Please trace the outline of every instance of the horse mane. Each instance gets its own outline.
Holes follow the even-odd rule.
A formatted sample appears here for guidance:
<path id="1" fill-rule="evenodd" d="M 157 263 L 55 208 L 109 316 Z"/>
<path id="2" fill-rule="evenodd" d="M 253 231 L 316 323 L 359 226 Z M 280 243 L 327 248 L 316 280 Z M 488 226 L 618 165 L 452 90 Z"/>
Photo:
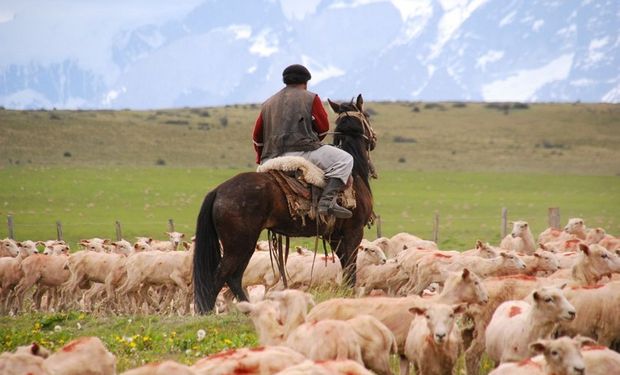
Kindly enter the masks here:
<path id="1" fill-rule="evenodd" d="M 335 129 L 334 141 L 334 145 L 351 154 L 354 160 L 352 175 L 356 175 L 360 176 L 370 192 L 371 190 L 369 180 L 369 176 L 371 171 L 371 167 L 365 151 L 366 143 L 364 139 L 364 130 L 358 119 L 351 117 L 344 117 L 337 125 Z"/>

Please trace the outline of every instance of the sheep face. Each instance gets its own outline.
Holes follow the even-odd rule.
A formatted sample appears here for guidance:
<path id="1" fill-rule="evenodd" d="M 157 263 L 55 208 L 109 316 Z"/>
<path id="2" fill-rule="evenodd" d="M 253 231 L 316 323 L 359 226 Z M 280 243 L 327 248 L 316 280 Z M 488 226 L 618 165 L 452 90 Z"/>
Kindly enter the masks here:
<path id="1" fill-rule="evenodd" d="M 602 246 L 595 244 L 588 246 L 584 244 L 580 244 L 579 247 L 583 254 L 588 260 L 597 273 L 601 275 L 609 274 L 615 272 L 620 272 L 620 258 Z"/>
<path id="2" fill-rule="evenodd" d="M 598 227 L 600 228 L 593 228 L 588 231 L 586 237 L 585 241 L 587 245 L 599 243 L 606 235 L 606 231 L 602 228 Z"/>
<path id="3" fill-rule="evenodd" d="M 524 237 L 524 235 L 530 231 L 529 226 L 527 222 L 525 221 L 517 221 L 513 223 L 513 228 L 511 234 L 512 238 L 520 237 Z"/>
<path id="4" fill-rule="evenodd" d="M 564 227 L 564 231 L 570 234 L 574 234 L 581 233 L 585 232 L 585 227 L 584 220 L 581 218 L 570 218 L 566 226 Z"/>
<path id="5" fill-rule="evenodd" d="M 280 318 L 280 310 L 278 302 L 270 300 L 264 300 L 256 303 L 242 302 L 237 303 L 237 309 L 241 312 L 249 316 L 253 323 L 258 334 L 261 345 L 276 345 L 283 342 L 285 335 L 284 325 Z"/>
<path id="6" fill-rule="evenodd" d="M 567 300 L 560 288 L 554 287 L 542 287 L 537 289 L 531 294 L 536 308 L 548 321 L 566 320 L 574 320 L 576 313 L 574 306 Z"/>
<path id="7" fill-rule="evenodd" d="M 185 234 L 184 233 L 176 232 L 165 232 L 169 237 L 170 242 L 171 242 L 174 244 L 175 248 L 176 249 L 182 241 L 185 236 Z"/>
<path id="8" fill-rule="evenodd" d="M 429 307 L 414 307 L 409 310 L 410 312 L 424 317 L 431 337 L 436 345 L 441 345 L 448 341 L 455 324 L 457 314 L 462 313 L 465 309 L 465 304 L 454 305 L 434 304 Z"/>
<path id="9" fill-rule="evenodd" d="M 475 247 L 479 252 L 479 256 L 483 258 L 494 258 L 500 255 L 499 254 L 489 243 L 484 243 L 478 240 Z"/>
<path id="10" fill-rule="evenodd" d="M 378 246 L 369 244 L 371 245 L 359 246 L 358 249 L 358 257 L 362 253 L 365 260 L 365 263 L 378 265 L 379 264 L 384 264 L 387 260 L 386 256 L 382 249 Z"/>
<path id="11" fill-rule="evenodd" d="M 554 373 L 572 375 L 583 375 L 585 372 L 585 363 L 582 354 L 580 350 L 583 344 L 593 340 L 586 340 L 582 342 L 578 339 L 574 339 L 567 337 L 562 337 L 555 340 L 540 340 L 535 342 L 530 345 L 530 350 L 544 355 L 548 367 L 549 373 Z"/>
<path id="12" fill-rule="evenodd" d="M 547 251 L 536 251 L 533 255 L 537 258 L 538 262 L 537 265 L 537 269 L 542 270 L 549 273 L 553 273 L 559 269 L 559 262 L 558 258 L 554 253 Z"/>
<path id="13" fill-rule="evenodd" d="M 503 259 L 502 263 L 502 267 L 508 270 L 518 272 L 526 268 L 526 264 L 517 256 L 513 254 L 504 252 L 500 252 L 500 255 Z"/>
<path id="14" fill-rule="evenodd" d="M 444 289 L 453 290 L 459 300 L 470 303 L 481 304 L 487 303 L 489 299 L 487 291 L 480 279 L 477 275 L 465 268 L 463 271 L 450 275 L 444 283 Z"/>
<path id="15" fill-rule="evenodd" d="M 7 239 L 0 240 L 0 247 L 2 248 L 2 252 L 9 254 L 11 255 L 9 256 L 15 257 L 18 255 L 19 249 L 16 243 L 12 240 L 7 238 Z"/>

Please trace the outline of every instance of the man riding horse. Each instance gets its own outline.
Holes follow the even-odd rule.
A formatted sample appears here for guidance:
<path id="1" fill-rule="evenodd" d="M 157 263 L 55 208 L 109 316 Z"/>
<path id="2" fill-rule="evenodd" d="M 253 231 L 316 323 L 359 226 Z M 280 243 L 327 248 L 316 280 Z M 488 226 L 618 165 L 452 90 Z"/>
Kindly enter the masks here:
<path id="1" fill-rule="evenodd" d="M 300 156 L 316 165 L 325 172 L 326 185 L 318 202 L 318 212 L 323 215 L 328 214 L 338 218 L 349 218 L 353 215 L 351 211 L 339 205 L 336 198 L 339 192 L 343 190 L 351 174 L 354 162 L 353 157 L 348 153 L 335 146 L 321 144 L 329 129 L 329 122 L 327 114 L 318 95 L 307 90 L 307 82 L 311 79 L 311 75 L 307 68 L 298 64 L 293 64 L 283 70 L 283 81 L 286 86 L 263 103 L 253 131 L 253 141 L 257 156 L 256 160 L 257 164 L 263 164 L 268 160 L 280 156 Z"/>

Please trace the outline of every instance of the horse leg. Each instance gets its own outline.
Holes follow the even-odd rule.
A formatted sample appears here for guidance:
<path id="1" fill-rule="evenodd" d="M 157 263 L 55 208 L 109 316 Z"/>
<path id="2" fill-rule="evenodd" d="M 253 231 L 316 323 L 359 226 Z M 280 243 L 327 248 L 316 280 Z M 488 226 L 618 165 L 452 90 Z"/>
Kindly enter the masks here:
<path id="1" fill-rule="evenodd" d="M 356 282 L 356 258 L 357 254 L 356 249 L 363 237 L 363 229 L 352 233 L 348 233 L 344 232 L 340 239 L 331 239 L 330 242 L 331 249 L 337 249 L 336 253 L 340 259 L 343 269 L 344 282 L 351 287 L 354 287 Z"/>
<path id="2" fill-rule="evenodd" d="M 248 301 L 248 297 L 242 285 L 242 280 L 243 274 L 252 256 L 260 233 L 253 235 L 248 235 L 242 238 L 237 234 L 234 236 L 221 236 L 224 252 L 220 266 L 216 275 L 216 279 L 225 280 L 230 289 L 238 301 Z"/>

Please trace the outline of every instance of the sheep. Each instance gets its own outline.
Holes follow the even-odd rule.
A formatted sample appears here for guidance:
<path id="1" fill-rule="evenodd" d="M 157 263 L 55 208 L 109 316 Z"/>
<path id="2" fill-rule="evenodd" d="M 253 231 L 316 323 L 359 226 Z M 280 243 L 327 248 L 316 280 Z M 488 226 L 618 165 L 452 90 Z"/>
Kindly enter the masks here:
<path id="1" fill-rule="evenodd" d="M 620 370 L 620 354 L 604 346 L 591 344 L 592 345 L 587 344 L 581 347 L 581 353 L 583 356 L 585 362 L 587 375 L 608 375 L 618 373 Z"/>
<path id="2" fill-rule="evenodd" d="M 427 258 L 427 262 L 423 268 L 430 267 L 425 270 L 426 274 L 432 276 L 424 282 L 428 285 L 434 282 L 442 282 L 443 277 L 440 273 L 440 269 L 443 264 L 452 262 L 455 259 L 462 256 L 461 252 L 455 251 L 423 250 L 414 249 L 408 249 L 399 253 L 396 259 L 400 266 L 398 274 L 391 280 L 396 290 L 398 290 L 398 294 L 405 295 L 409 294 L 416 286 L 416 273 L 419 268 L 418 264 L 422 259 Z M 440 277 L 440 280 L 434 280 L 435 276 Z M 431 257 L 433 257 L 433 261 L 428 260 Z"/>
<path id="3" fill-rule="evenodd" d="M 157 285 L 176 286 L 180 288 L 185 295 L 185 311 L 189 310 L 191 292 L 189 286 L 191 282 L 191 267 L 193 255 L 193 251 L 173 252 L 154 251 L 139 252 L 127 258 L 125 262 L 126 278 L 116 293 L 123 295 L 129 293 L 133 296 L 140 296 L 140 305 L 147 300 L 147 290 L 150 285 Z M 164 302 L 164 307 L 172 300 L 172 294 L 168 293 Z M 137 307 L 138 306 L 134 306 L 134 311 Z"/>
<path id="4" fill-rule="evenodd" d="M 275 264 L 275 262 L 268 251 L 255 251 L 252 255 L 242 277 L 242 286 L 246 288 L 251 285 L 264 285 L 266 290 L 267 291 L 275 286 L 280 279 L 280 275 Z"/>
<path id="5" fill-rule="evenodd" d="M 537 250 L 531 255 L 522 255 L 521 258 L 526 265 L 526 268 L 522 272 L 523 274 L 535 276 L 543 276 L 551 274 L 557 271 L 560 267 L 558 256 L 551 252 L 543 250 Z"/>
<path id="6" fill-rule="evenodd" d="M 120 375 L 196 375 L 195 371 L 188 366 L 169 360 L 161 362 L 155 362 L 147 364 L 143 366 L 126 371 Z"/>
<path id="7" fill-rule="evenodd" d="M 357 248 L 356 269 L 356 288 L 358 288 L 358 295 L 362 296 L 368 293 L 373 289 L 369 284 L 369 279 L 378 280 L 376 279 L 385 277 L 384 282 L 391 275 L 386 275 L 384 271 L 388 269 L 388 267 L 381 267 L 386 264 L 387 259 L 385 254 L 381 248 L 371 243 L 367 243 L 363 241 Z M 393 274 L 395 270 L 395 267 L 389 267 L 388 273 Z M 395 261 L 390 264 L 396 264 Z"/>
<path id="8" fill-rule="evenodd" d="M 478 276 L 464 268 L 462 272 L 452 274 L 446 281 L 442 292 L 425 300 L 416 295 L 405 297 L 366 297 L 353 299 L 349 298 L 334 298 L 320 303 L 312 309 L 308 315 L 308 320 L 333 319 L 347 320 L 361 314 L 367 314 L 375 317 L 391 330 L 396 339 L 400 354 L 402 354 L 410 322 L 413 320 L 413 315 L 409 312 L 409 308 L 436 302 L 449 304 L 464 303 L 480 304 L 488 302 L 488 295 Z M 405 371 L 406 361 L 401 361 L 401 372 Z"/>
<path id="9" fill-rule="evenodd" d="M 573 320 L 576 315 L 576 310 L 568 301 L 560 288 L 551 286 L 537 288 L 529 297 L 530 303 L 523 300 L 507 301 L 502 303 L 495 311 L 486 329 L 485 338 L 486 350 L 489 356 L 496 364 L 511 361 L 517 361 L 527 358 L 529 344 L 540 338 L 547 338 L 552 332 L 556 324 L 562 320 Z"/>
<path id="10" fill-rule="evenodd" d="M 356 282 L 358 285 L 358 296 L 363 296 L 371 293 L 374 291 L 381 291 L 387 295 L 394 295 L 397 289 L 396 281 L 399 275 L 401 266 L 396 258 L 389 259 L 383 264 L 369 266 L 366 270 L 362 272 L 363 276 L 364 277 L 360 278 L 360 271 L 358 267 L 357 272 L 357 277 Z"/>
<path id="11" fill-rule="evenodd" d="M 606 231 L 602 228 L 596 228 L 588 231 L 588 233 L 585 242 L 588 244 L 598 244 L 604 247 L 610 251 L 614 251 L 620 249 L 620 239 L 617 238 L 606 233 Z"/>
<path id="12" fill-rule="evenodd" d="M 352 359 L 362 364 L 361 349 L 357 336 L 346 322 L 335 320 L 325 320 L 318 322 L 305 322 L 288 332 L 284 330 L 284 325 L 280 319 L 279 303 L 271 300 L 265 300 L 254 304 L 247 302 L 241 302 L 237 303 L 237 309 L 250 317 L 257 331 L 261 345 L 285 345 L 305 355 L 311 360 Z"/>
<path id="13" fill-rule="evenodd" d="M 423 257 L 416 266 L 413 289 L 410 291 L 414 294 L 419 294 L 433 282 L 442 284 L 446 278 L 447 272 L 456 272 L 466 268 L 479 276 L 484 278 L 490 276 L 499 276 L 518 273 L 523 271 L 526 267 L 525 263 L 518 256 L 501 250 L 497 258 L 483 258 L 468 256 L 446 257 L 437 253 Z"/>
<path id="14" fill-rule="evenodd" d="M 163 232 L 170 238 L 167 240 L 157 240 L 150 237 L 136 237 L 137 242 L 143 242 L 148 244 L 151 248 L 151 250 L 168 251 L 176 251 L 181 243 L 183 238 L 185 237 L 185 234 L 183 233 L 172 231 L 174 232 Z"/>
<path id="15" fill-rule="evenodd" d="M 314 362 L 314 361 L 307 360 L 299 364 L 289 367 L 277 373 L 276 375 L 305 375 L 309 374 L 316 375 L 372 375 L 373 373 L 365 368 L 357 362 L 350 360 L 335 360 Z"/>
<path id="16" fill-rule="evenodd" d="M 341 263 L 339 259 L 336 255 L 328 256 L 315 254 L 314 252 L 298 249 L 297 253 L 292 253 L 287 262 L 286 267 L 288 278 L 288 288 L 293 288 L 306 290 L 312 286 L 335 287 L 342 285 L 343 276 Z M 278 290 L 284 289 L 284 281 L 280 279 L 273 289 Z"/>
<path id="17" fill-rule="evenodd" d="M 0 257 L 13 257 L 17 256 L 19 249 L 16 242 L 14 240 L 7 238 L 0 240 Z"/>
<path id="18" fill-rule="evenodd" d="M 114 355 L 108 351 L 100 339 L 96 337 L 81 337 L 70 342 L 44 360 L 44 365 L 50 374 L 77 375 L 83 374 L 102 375 L 114 375 L 116 372 L 116 360 Z"/>
<path id="19" fill-rule="evenodd" d="M 37 284 L 38 288 L 45 287 L 50 288 L 54 297 L 57 292 L 57 288 L 69 279 L 70 274 L 69 270 L 64 267 L 69 256 L 63 255 L 52 255 L 48 256 L 39 254 L 35 254 L 28 257 L 21 262 L 21 268 L 24 276 L 15 288 L 14 298 L 17 298 L 17 309 L 21 310 L 25 294 L 33 285 Z M 40 288 L 33 297 L 36 309 L 40 309 L 42 296 Z M 51 307 L 51 296 L 48 299 L 48 307 Z"/>
<path id="20" fill-rule="evenodd" d="M 280 303 L 280 315 L 279 320 L 283 322 L 285 331 L 289 332 L 306 321 L 308 309 L 309 306 L 315 306 L 316 304 L 311 294 L 299 290 L 289 289 L 282 291 L 272 291 L 265 295 L 265 298 Z"/>
<path id="21" fill-rule="evenodd" d="M 257 330 L 261 344 L 276 345 L 286 339 L 286 345 L 315 360 L 328 359 L 343 359 L 347 358 L 362 362 L 369 368 L 380 374 L 389 374 L 389 353 L 397 350 L 395 339 L 392 333 L 377 319 L 368 315 L 361 315 L 345 321 L 330 320 L 314 321 L 304 321 L 304 317 L 308 304 L 313 302 L 310 295 L 300 291 L 288 290 L 283 292 L 270 292 L 268 298 L 279 300 L 280 304 L 270 300 L 263 301 L 255 304 L 242 302 L 237 305 L 240 311 L 250 316 Z M 361 357 L 357 357 L 359 347 Z"/>
<path id="22" fill-rule="evenodd" d="M 21 245 L 16 257 L 0 257 L 0 304 L 1 302 L 0 311 L 5 312 L 10 308 L 9 303 L 9 295 L 18 284 L 24 275 L 21 267 L 21 263 L 25 258 L 38 252 L 34 246 L 27 246 Z"/>
<path id="23" fill-rule="evenodd" d="M 565 269 L 559 270 L 548 277 L 553 278 L 566 278 L 570 277 L 572 284 L 579 285 L 596 285 L 604 276 L 608 276 L 614 272 L 620 272 L 620 259 L 614 254 L 610 252 L 603 247 L 597 244 L 591 245 L 580 244 L 580 254 L 576 262 L 570 270 Z"/>
<path id="24" fill-rule="evenodd" d="M 404 351 L 405 355 L 410 362 L 414 363 L 415 373 L 421 375 L 450 374 L 462 350 L 462 339 L 457 326 L 455 330 L 456 315 L 465 312 L 466 304 L 449 305 L 438 303 L 434 303 L 427 307 L 413 307 L 408 310 L 415 316 L 410 325 L 405 344 Z"/>
<path id="25" fill-rule="evenodd" d="M 266 347 L 232 349 L 211 355 L 196 362 L 191 368 L 197 375 L 219 375 L 240 374 L 244 373 L 249 374 L 274 374 L 288 367 L 296 365 L 305 361 L 306 359 L 303 355 L 285 346 L 264 346 Z"/>
<path id="26" fill-rule="evenodd" d="M 500 255 L 499 253 L 499 249 L 492 246 L 488 243 L 483 243 L 479 240 L 477 240 L 474 249 L 466 250 L 461 253 L 462 255 L 471 256 L 476 256 L 484 258 L 494 258 Z"/>
<path id="27" fill-rule="evenodd" d="M 538 287 L 545 285 L 545 280 L 530 276 L 522 275 L 509 275 L 511 276 L 493 277 L 488 278 L 483 281 L 484 288 L 488 291 L 489 302 L 483 305 L 472 305 L 467 311 L 464 316 L 465 320 L 472 323 L 474 325 L 463 330 L 464 341 L 466 341 L 465 362 L 468 374 L 473 375 L 478 373 L 480 369 L 480 360 L 485 350 L 485 332 L 494 312 L 501 303 L 510 300 L 516 300 L 525 298 L 534 290 Z M 467 340 L 471 342 L 467 346 Z"/>
<path id="28" fill-rule="evenodd" d="M 111 240 L 98 238 L 84 239 L 79 241 L 78 245 L 86 250 L 94 252 L 105 253 L 110 251 L 109 245 L 111 244 Z"/>
<path id="29" fill-rule="evenodd" d="M 536 244 L 528 223 L 525 221 L 517 221 L 513 223 L 512 233 L 503 238 L 500 244 L 500 248 L 514 251 L 518 253 L 524 253 L 528 255 L 532 253 L 536 250 Z"/>
<path id="30" fill-rule="evenodd" d="M 110 243 L 110 246 L 113 253 L 122 254 L 126 256 L 132 254 L 135 250 L 131 243 L 126 240 L 122 239 L 118 241 L 114 241 Z"/>
<path id="31" fill-rule="evenodd" d="M 583 346 L 594 342 L 590 339 L 578 338 L 574 339 L 567 337 L 561 337 L 554 340 L 539 340 L 534 342 L 529 345 L 530 351 L 543 354 L 515 363 L 505 363 L 489 373 L 489 375 L 583 375 L 587 372 L 588 374 L 592 373 L 587 368 L 581 351 Z"/>
<path id="32" fill-rule="evenodd" d="M 564 240 L 569 239 L 575 237 L 581 239 L 586 239 L 587 234 L 585 225 L 583 219 L 579 218 L 570 218 L 566 226 L 561 230 L 553 228 L 548 228 L 544 231 L 538 236 L 538 243 L 545 243 L 554 241 L 559 240 Z"/>
<path id="33" fill-rule="evenodd" d="M 577 316 L 573 321 L 567 322 L 561 322 L 558 328 L 558 334 L 563 334 L 573 336 L 577 334 L 590 337 L 597 340 L 601 344 L 607 346 L 611 346 L 620 344 L 620 316 L 618 313 L 618 306 L 620 306 L 620 281 L 614 281 L 604 285 L 588 286 L 583 287 L 575 286 L 567 288 L 564 292 L 568 300 L 575 308 L 577 312 Z"/>
<path id="34" fill-rule="evenodd" d="M 29 353 L 13 353 L 5 352 L 0 355 L 0 373 L 4 375 L 21 375 L 25 374 L 36 375 L 51 375 L 44 367 L 44 359 L 38 356 L 33 355 Z"/>
<path id="35" fill-rule="evenodd" d="M 390 244 L 391 248 L 388 252 L 397 254 L 403 250 L 411 249 L 413 248 L 421 250 L 439 250 L 435 242 L 423 239 L 419 237 L 405 232 L 402 232 L 395 235 L 390 238 Z"/>
<path id="36" fill-rule="evenodd" d="M 106 302 L 116 296 L 112 287 L 113 283 L 118 277 L 115 272 L 125 260 L 125 255 L 98 252 L 87 250 L 74 253 L 67 260 L 67 267 L 71 273 L 69 280 L 63 285 L 62 292 L 64 304 L 68 303 L 70 298 L 74 296 L 80 285 L 90 282 L 105 284 L 107 295 Z"/>

